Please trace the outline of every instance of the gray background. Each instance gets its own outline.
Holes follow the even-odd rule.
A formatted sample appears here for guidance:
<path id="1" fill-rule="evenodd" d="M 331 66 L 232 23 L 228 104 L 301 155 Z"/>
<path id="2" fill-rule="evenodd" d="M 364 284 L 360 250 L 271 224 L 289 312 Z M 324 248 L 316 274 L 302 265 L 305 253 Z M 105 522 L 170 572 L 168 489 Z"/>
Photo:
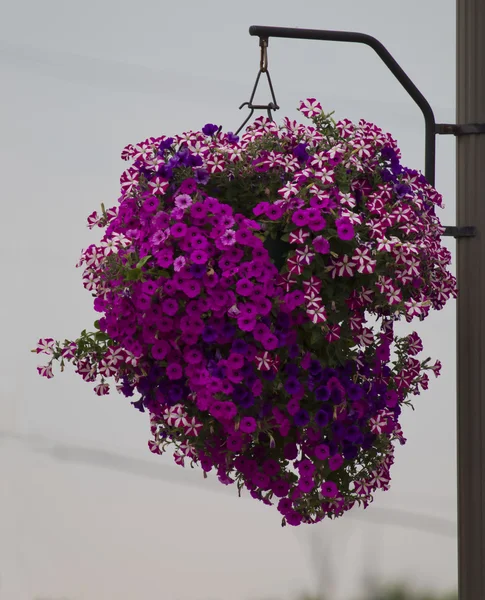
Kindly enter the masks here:
<path id="1" fill-rule="evenodd" d="M 0 598 L 8 600 L 58 599 L 83 600 L 158 598 L 181 600 L 289 598 L 303 590 L 322 591 L 339 600 L 360 592 L 364 575 L 382 580 L 408 579 L 416 585 L 443 589 L 456 586 L 455 335 L 455 302 L 416 326 L 423 338 L 426 354 L 443 360 L 443 376 L 415 401 L 416 411 L 406 410 L 401 421 L 409 444 L 398 449 L 391 492 L 377 494 L 373 505 L 335 522 L 306 527 L 281 529 L 277 512 L 245 498 L 194 471 L 180 469 L 167 457 L 154 457 L 147 451 L 148 421 L 119 394 L 98 398 L 70 366 L 49 381 L 38 376 L 35 368 L 46 360 L 29 352 L 40 337 L 74 338 L 95 320 L 90 294 L 82 288 L 81 269 L 74 269 L 82 249 L 99 239 L 99 232 L 86 229 L 86 216 L 105 202 L 106 208 L 118 203 L 121 148 L 152 135 L 173 134 L 214 122 L 234 131 L 247 114 L 237 108 L 249 96 L 259 64 L 258 42 L 246 33 L 250 24 L 354 30 L 372 34 L 383 42 L 434 107 L 438 122 L 454 122 L 455 20 L 453 0 L 364 1 L 253 1 L 124 1 L 19 0 L 1 3 L 0 35 L 2 220 L 0 243 L 2 294 L 0 364 Z M 275 117 L 297 117 L 298 100 L 315 96 L 339 118 L 368 119 L 394 135 L 402 148 L 404 165 L 423 169 L 423 121 L 420 112 L 371 49 L 361 46 L 322 42 L 271 39 L 269 50 L 270 69 L 281 109 Z M 445 198 L 442 223 L 454 224 L 454 138 L 438 139 L 437 186 Z M 453 240 L 444 241 L 454 253 Z"/>

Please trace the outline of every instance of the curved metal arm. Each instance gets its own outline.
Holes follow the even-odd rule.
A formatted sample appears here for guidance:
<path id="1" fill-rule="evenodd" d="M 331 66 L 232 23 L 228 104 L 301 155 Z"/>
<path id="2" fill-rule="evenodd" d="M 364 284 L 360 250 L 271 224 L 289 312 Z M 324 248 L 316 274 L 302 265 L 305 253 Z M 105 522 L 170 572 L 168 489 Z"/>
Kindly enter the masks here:
<path id="1" fill-rule="evenodd" d="M 429 183 L 434 186 L 435 180 L 435 143 L 436 126 L 434 114 L 430 104 L 381 42 L 369 35 L 355 32 L 334 31 L 264 26 L 250 26 L 249 31 L 250 35 L 266 39 L 273 37 L 301 39 L 306 39 L 360 43 L 370 46 L 379 56 L 422 111 L 425 121 L 425 176 Z"/>

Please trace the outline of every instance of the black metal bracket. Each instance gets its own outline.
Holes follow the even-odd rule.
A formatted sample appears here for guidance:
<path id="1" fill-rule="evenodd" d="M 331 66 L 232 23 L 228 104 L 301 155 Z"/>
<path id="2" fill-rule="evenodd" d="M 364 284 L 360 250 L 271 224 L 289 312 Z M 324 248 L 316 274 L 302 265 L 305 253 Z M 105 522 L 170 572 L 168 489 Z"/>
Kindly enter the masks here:
<path id="1" fill-rule="evenodd" d="M 434 113 L 429 103 L 413 82 L 382 43 L 372 36 L 357 32 L 323 30 L 262 26 L 253 26 L 249 28 L 250 35 L 259 37 L 261 46 L 268 43 L 269 37 L 360 43 L 370 46 L 374 50 L 419 107 L 424 117 L 425 123 L 425 177 L 433 187 L 435 184 L 436 134 L 443 134 L 464 135 L 485 133 L 485 124 L 472 124 L 458 125 L 436 124 Z M 476 228 L 469 226 L 457 227 L 451 226 L 445 229 L 444 236 L 451 236 L 456 238 L 476 236 Z M 274 97 L 271 82 L 270 86 Z M 254 90 L 249 106 L 254 95 Z"/>
<path id="2" fill-rule="evenodd" d="M 435 134 L 448 135 L 452 135 L 459 136 L 466 135 L 485 134 L 485 123 L 474 123 L 472 124 L 464 124 L 460 125 L 452 124 L 436 124 L 435 129 Z"/>
<path id="3" fill-rule="evenodd" d="M 444 236 L 454 237 L 455 239 L 459 238 L 468 237 L 476 237 L 476 228 L 472 226 L 446 226 L 443 235 Z"/>

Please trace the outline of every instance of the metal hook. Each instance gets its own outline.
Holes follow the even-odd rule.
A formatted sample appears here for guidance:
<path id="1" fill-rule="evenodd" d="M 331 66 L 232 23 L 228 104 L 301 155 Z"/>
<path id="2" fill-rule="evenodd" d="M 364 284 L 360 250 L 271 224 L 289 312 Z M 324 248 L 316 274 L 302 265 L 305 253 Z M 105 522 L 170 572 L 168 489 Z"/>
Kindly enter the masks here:
<path id="1" fill-rule="evenodd" d="M 261 53 L 260 64 L 260 72 L 264 73 L 267 72 L 268 66 L 268 56 L 267 52 L 268 44 L 268 39 L 266 38 L 261 37 L 260 40 Z"/>
<path id="2" fill-rule="evenodd" d="M 268 68 L 268 56 L 267 51 L 268 43 L 268 39 L 264 37 L 260 37 L 261 56 L 260 57 L 260 67 L 250 98 L 249 102 L 243 102 L 239 108 L 240 110 L 246 105 L 251 110 L 250 114 L 236 132 L 236 136 L 241 131 L 253 115 L 255 109 L 262 109 L 266 110 L 270 120 L 273 121 L 272 111 L 279 109 L 276 99 L 274 90 Z M 271 93 L 272 101 L 265 105 L 255 105 L 253 102 L 262 73 L 265 73 Z"/>

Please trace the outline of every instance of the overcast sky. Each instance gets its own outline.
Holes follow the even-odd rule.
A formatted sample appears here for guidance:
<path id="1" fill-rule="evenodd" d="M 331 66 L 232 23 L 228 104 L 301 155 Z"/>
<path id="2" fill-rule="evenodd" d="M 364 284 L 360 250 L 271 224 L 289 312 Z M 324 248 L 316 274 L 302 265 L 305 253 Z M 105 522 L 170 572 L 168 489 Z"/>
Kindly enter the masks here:
<path id="1" fill-rule="evenodd" d="M 153 135 L 173 134 L 214 122 L 235 131 L 247 114 L 237 106 L 248 100 L 259 64 L 258 41 L 247 33 L 251 24 L 362 31 L 381 40 L 431 103 L 438 122 L 455 122 L 455 17 L 453 0 L 280 1 L 110 0 L 17 0 L 1 3 L 0 35 L 2 218 L 0 245 L 2 284 L 2 344 L 0 348 L 0 600 L 134 600 L 152 598 L 174 600 L 286 600 L 305 590 L 326 592 L 334 600 L 348 600 L 361 589 L 363 575 L 387 581 L 403 577 L 420 586 L 448 589 L 456 586 L 455 337 L 455 303 L 418 325 L 427 354 L 443 361 L 443 375 L 415 400 L 416 411 L 403 411 L 402 423 L 408 444 L 398 449 L 391 491 L 379 494 L 369 511 L 354 511 L 333 523 L 282 529 L 277 512 L 251 500 L 238 499 L 235 491 L 147 452 L 148 418 L 134 410 L 127 399 L 116 393 L 99 399 L 70 367 L 50 381 L 38 377 L 36 366 L 46 361 L 29 352 L 40 337 L 74 338 L 95 320 L 90 294 L 82 287 L 82 271 L 75 268 L 81 251 L 100 237 L 86 228 L 86 216 L 103 204 L 114 207 L 119 197 L 120 149 Z M 270 39 L 269 66 L 281 110 L 275 115 L 297 117 L 298 100 L 315 96 L 339 118 L 366 119 L 391 132 L 401 146 L 406 166 L 424 168 L 424 124 L 419 110 L 369 47 L 337 43 Z M 444 224 L 454 224 L 454 138 L 438 139 L 437 187 L 445 197 Z M 409 516 L 409 512 L 433 516 L 434 520 Z M 444 242 L 455 254 L 454 240 Z"/>

